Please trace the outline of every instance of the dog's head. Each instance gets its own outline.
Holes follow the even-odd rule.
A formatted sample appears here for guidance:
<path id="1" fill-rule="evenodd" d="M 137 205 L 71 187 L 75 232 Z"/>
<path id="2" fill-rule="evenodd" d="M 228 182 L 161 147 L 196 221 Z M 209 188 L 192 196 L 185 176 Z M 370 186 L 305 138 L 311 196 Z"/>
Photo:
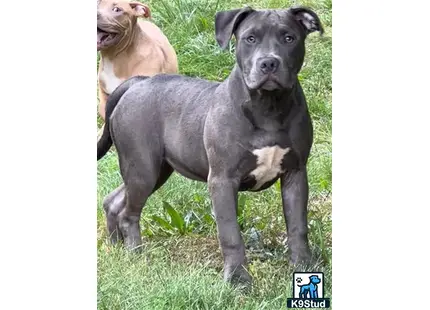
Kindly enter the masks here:
<path id="1" fill-rule="evenodd" d="M 289 89 L 293 87 L 303 63 L 305 52 L 305 40 L 308 34 L 315 31 L 323 32 L 323 28 L 317 15 L 310 9 L 303 7 L 295 7 L 283 10 L 255 10 L 248 7 L 240 9 L 218 12 L 215 19 L 216 37 L 217 41 L 222 48 L 226 48 L 233 34 L 236 39 L 236 60 L 243 74 L 244 81 L 250 90 L 265 90 L 269 91 L 283 89 Z"/>
<path id="2" fill-rule="evenodd" d="M 97 17 L 97 50 L 107 49 L 117 44 L 125 37 L 129 36 L 139 17 L 150 17 L 150 11 L 148 6 L 136 1 L 134 2 L 130 2 L 126 0 L 98 0 Z"/>
<path id="3" fill-rule="evenodd" d="M 320 280 L 319 277 L 317 275 L 313 275 L 309 277 L 310 281 L 310 283 L 317 284 L 321 282 L 321 278 Z"/>

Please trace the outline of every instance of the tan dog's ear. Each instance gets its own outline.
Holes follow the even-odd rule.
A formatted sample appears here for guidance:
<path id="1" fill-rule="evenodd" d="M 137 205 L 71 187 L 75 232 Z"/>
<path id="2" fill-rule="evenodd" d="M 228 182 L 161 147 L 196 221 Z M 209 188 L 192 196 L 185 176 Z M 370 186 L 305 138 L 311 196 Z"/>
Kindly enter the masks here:
<path id="1" fill-rule="evenodd" d="M 139 2 L 130 2 L 129 4 L 132 9 L 133 9 L 136 16 L 141 17 L 150 18 L 151 16 L 150 10 L 148 6 Z"/>

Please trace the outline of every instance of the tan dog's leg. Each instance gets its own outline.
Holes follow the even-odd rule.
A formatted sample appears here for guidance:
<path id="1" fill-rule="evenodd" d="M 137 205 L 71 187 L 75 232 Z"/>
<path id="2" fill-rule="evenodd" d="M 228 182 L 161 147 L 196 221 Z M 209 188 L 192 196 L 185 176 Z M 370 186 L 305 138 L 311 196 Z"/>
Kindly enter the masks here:
<path id="1" fill-rule="evenodd" d="M 105 121 L 105 109 L 108 96 L 99 86 L 99 103 L 98 112 L 102 119 Z"/>
<path id="2" fill-rule="evenodd" d="M 97 136 L 97 140 L 99 140 L 103 133 L 104 127 L 105 126 L 103 123 L 102 127 L 98 130 Z"/>
<path id="3" fill-rule="evenodd" d="M 98 112 L 101 118 L 105 121 L 105 109 L 108 96 L 99 86 L 99 103 Z M 98 141 L 101 136 L 103 132 L 104 126 L 103 124 L 102 127 L 98 130 L 97 137 Z"/>

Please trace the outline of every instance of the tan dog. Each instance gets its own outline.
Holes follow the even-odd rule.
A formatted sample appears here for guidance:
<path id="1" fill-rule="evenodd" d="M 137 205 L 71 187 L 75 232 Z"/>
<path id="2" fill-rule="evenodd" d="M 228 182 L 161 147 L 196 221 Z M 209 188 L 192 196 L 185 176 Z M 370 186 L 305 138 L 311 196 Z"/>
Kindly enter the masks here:
<path id="1" fill-rule="evenodd" d="M 101 54 L 98 76 L 99 88 L 99 115 L 105 120 L 105 107 L 107 98 L 119 84 L 128 78 L 137 75 L 151 76 L 160 73 L 178 73 L 178 66 L 176 53 L 166 37 L 156 25 L 148 21 L 137 21 L 138 17 L 151 17 L 149 7 L 139 2 L 130 2 L 126 0 L 99 0 L 97 14 L 97 49 Z"/>

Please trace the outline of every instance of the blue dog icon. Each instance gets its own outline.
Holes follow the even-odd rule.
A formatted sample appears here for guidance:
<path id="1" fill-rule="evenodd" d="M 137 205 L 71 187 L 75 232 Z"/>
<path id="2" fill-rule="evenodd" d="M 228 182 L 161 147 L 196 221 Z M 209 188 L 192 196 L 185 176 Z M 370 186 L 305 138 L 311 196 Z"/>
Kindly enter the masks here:
<path id="1" fill-rule="evenodd" d="M 310 281 L 309 284 L 303 285 L 298 285 L 300 288 L 299 298 L 304 298 L 302 299 L 309 298 L 318 298 L 318 288 L 317 283 L 318 285 L 321 281 L 321 280 L 317 275 L 313 275 L 309 277 Z M 309 297 L 306 296 L 310 295 L 309 296 Z"/>

